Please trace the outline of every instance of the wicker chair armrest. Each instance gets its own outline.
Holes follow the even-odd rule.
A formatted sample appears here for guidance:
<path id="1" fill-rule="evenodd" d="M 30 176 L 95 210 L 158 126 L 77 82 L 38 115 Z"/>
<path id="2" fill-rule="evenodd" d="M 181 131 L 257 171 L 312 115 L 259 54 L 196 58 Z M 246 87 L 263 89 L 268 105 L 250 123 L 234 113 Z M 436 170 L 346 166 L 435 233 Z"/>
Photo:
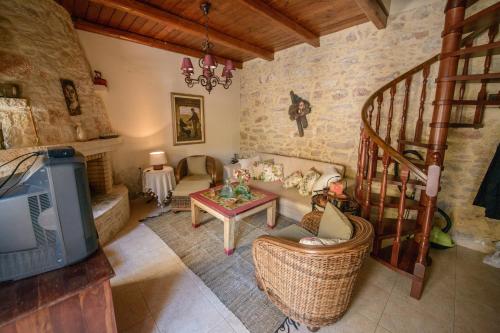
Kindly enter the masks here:
<path id="1" fill-rule="evenodd" d="M 318 234 L 319 226 L 323 212 L 317 211 L 312 211 L 304 216 L 299 224 L 301 227 L 316 235 Z"/>
<path id="2" fill-rule="evenodd" d="M 350 301 L 355 281 L 363 262 L 369 251 L 373 237 L 373 228 L 369 222 L 357 217 L 349 217 L 357 230 L 358 235 L 346 243 L 330 246 L 308 246 L 270 236 L 262 236 L 256 239 L 253 244 L 253 257 L 257 282 L 275 305 L 286 315 L 297 321 L 312 327 L 321 327 L 335 322 L 344 314 Z"/>
<path id="3" fill-rule="evenodd" d="M 188 159 L 184 158 L 180 160 L 176 167 L 175 172 L 176 183 L 179 183 L 181 179 L 185 177 L 187 174 L 187 160 Z"/>

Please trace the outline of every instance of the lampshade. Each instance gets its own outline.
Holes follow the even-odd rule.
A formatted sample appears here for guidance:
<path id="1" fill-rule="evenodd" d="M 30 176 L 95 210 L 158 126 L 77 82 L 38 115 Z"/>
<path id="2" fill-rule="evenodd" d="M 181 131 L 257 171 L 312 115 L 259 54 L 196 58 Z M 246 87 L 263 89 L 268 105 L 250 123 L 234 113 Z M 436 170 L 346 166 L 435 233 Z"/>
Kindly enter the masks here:
<path id="1" fill-rule="evenodd" d="M 223 70 L 222 75 L 222 77 L 228 78 L 232 78 L 233 76 L 230 70 L 229 69 L 228 71 L 226 66 Z"/>
<path id="2" fill-rule="evenodd" d="M 186 57 L 182 59 L 181 71 L 182 69 L 184 73 L 185 72 L 193 73 L 193 69 L 194 69 L 191 61 L 190 58 Z"/>
<path id="3" fill-rule="evenodd" d="M 203 67 L 206 68 L 215 68 L 216 66 L 215 61 L 212 55 L 206 53 L 203 59 Z"/>
<path id="4" fill-rule="evenodd" d="M 225 69 L 227 69 L 229 71 L 235 70 L 234 64 L 233 64 L 232 60 L 228 59 L 225 62 Z"/>
<path id="5" fill-rule="evenodd" d="M 167 159 L 164 151 L 153 151 L 155 152 L 150 152 L 150 166 L 151 164 L 154 168 L 156 170 L 160 169 L 160 171 L 163 167 L 163 165 L 167 163 Z"/>

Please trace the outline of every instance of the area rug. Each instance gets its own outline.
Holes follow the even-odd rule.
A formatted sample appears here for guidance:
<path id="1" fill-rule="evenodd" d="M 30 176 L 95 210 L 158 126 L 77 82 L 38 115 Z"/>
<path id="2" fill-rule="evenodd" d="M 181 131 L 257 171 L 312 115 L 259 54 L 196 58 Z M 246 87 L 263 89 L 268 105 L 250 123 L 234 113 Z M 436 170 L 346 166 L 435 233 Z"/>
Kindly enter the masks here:
<path id="1" fill-rule="evenodd" d="M 208 214 L 203 214 L 202 223 L 196 230 L 191 227 L 191 216 L 189 211 L 176 214 L 169 213 L 165 215 L 152 218 L 144 222 L 148 227 L 158 235 L 205 284 L 221 301 L 243 324 L 252 333 L 274 333 L 285 320 L 285 316 L 268 299 L 266 295 L 257 288 L 254 275 L 254 269 L 252 255 L 252 243 L 258 236 L 275 233 L 277 231 L 295 222 L 283 217 L 278 217 L 276 227 L 272 230 L 266 227 L 266 213 L 265 211 L 237 223 L 235 237 L 236 248 L 233 256 L 227 256 L 223 250 L 223 223 Z"/>

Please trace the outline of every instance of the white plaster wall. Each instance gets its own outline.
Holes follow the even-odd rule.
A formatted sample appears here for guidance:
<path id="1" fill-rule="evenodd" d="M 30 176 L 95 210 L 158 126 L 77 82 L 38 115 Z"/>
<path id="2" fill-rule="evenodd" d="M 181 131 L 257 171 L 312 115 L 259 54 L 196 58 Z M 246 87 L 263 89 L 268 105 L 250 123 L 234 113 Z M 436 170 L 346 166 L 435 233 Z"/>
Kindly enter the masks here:
<path id="1" fill-rule="evenodd" d="M 210 95 L 200 85 L 193 88 L 187 87 L 180 72 L 180 65 L 183 55 L 157 49 L 78 30 L 82 46 L 93 69 L 101 71 L 109 86 L 108 92 L 101 93 L 113 128 L 124 140 L 123 147 L 114 154 L 114 166 L 116 181 L 125 183 L 133 193 L 140 189 L 140 174 L 138 168 L 147 166 L 149 157 L 148 153 L 153 150 L 161 149 L 166 151 L 170 166 L 174 166 L 181 158 L 195 154 L 206 154 L 218 158 L 222 163 L 227 163 L 231 156 L 239 150 L 239 130 L 240 86 L 238 70 L 236 71 L 232 86 L 227 90 L 220 86 L 215 88 Z M 205 100 L 206 143 L 193 145 L 173 146 L 172 120 L 170 94 L 172 92 L 203 95 Z M 192 58 L 193 65 L 197 63 L 196 59 Z"/>

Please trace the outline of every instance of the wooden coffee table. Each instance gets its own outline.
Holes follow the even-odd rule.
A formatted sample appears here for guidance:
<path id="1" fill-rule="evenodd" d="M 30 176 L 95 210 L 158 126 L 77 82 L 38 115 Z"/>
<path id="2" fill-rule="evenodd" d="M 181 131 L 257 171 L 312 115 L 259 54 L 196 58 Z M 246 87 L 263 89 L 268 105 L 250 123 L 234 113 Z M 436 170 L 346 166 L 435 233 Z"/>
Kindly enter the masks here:
<path id="1" fill-rule="evenodd" d="M 234 244 L 235 222 L 267 209 L 267 223 L 268 227 L 273 228 L 276 222 L 276 207 L 278 196 L 272 193 L 250 187 L 253 198 L 249 200 L 242 200 L 233 205 L 223 201 L 216 194 L 214 197 L 211 189 L 207 189 L 190 194 L 191 202 L 192 227 L 197 228 L 200 224 L 200 211 L 204 210 L 224 223 L 224 251 L 227 255 L 231 255 L 234 251 Z M 222 186 L 213 189 L 217 194 Z"/>

